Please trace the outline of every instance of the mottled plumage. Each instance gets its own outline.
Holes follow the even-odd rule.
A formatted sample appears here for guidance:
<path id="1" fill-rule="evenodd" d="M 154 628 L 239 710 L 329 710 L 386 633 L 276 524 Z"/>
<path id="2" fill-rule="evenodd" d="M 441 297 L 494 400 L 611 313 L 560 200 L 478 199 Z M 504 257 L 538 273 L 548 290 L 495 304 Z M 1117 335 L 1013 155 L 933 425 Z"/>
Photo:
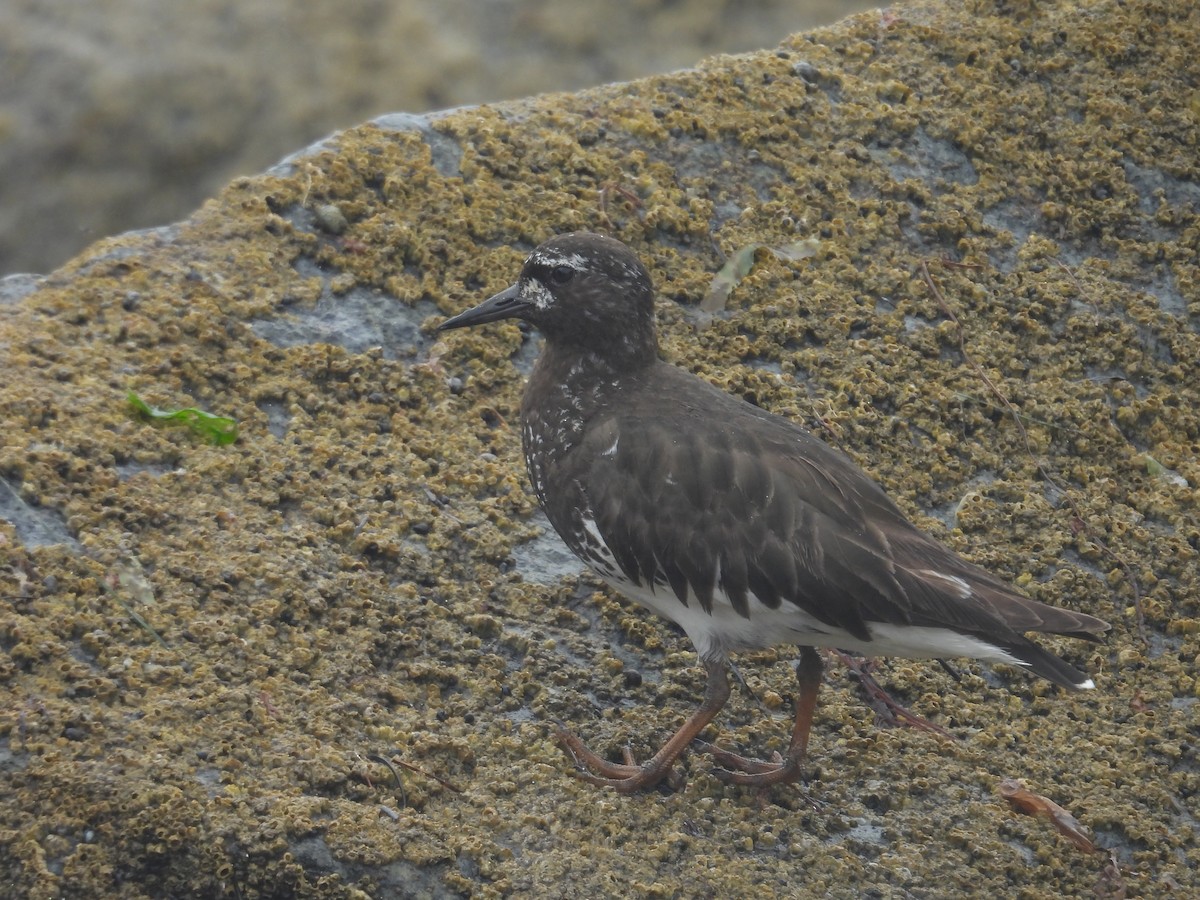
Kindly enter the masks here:
<path id="1" fill-rule="evenodd" d="M 798 778 L 821 671 L 815 646 L 921 658 L 962 656 L 1018 664 L 1066 688 L 1091 688 L 1092 680 L 1024 636 L 1030 630 L 1094 640 L 1109 627 L 1096 618 L 1032 601 L 914 527 L 877 485 L 851 460 L 793 423 L 750 405 L 657 358 L 651 281 L 632 251 L 613 239 L 584 233 L 555 237 L 530 254 L 516 285 L 442 325 L 449 329 L 517 316 L 540 328 L 547 340 L 522 400 L 522 430 L 527 466 L 536 495 L 556 531 L 578 556 L 621 592 L 681 625 L 695 644 L 710 677 L 704 706 L 646 766 L 614 765 L 589 752 L 572 734 L 561 735 L 576 758 L 600 775 L 590 780 L 631 791 L 664 778 L 675 758 L 722 706 L 728 693 L 724 667 L 730 651 L 786 644 L 801 646 L 801 699 L 789 757 L 764 763 L 715 750 L 729 780 L 762 786 Z"/>

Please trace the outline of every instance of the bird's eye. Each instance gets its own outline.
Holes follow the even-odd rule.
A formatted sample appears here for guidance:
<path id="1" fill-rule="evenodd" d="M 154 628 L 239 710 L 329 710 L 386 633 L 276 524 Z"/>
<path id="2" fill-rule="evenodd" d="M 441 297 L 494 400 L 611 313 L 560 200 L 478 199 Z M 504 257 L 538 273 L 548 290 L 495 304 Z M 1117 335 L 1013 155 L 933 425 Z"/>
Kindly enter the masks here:
<path id="1" fill-rule="evenodd" d="M 551 269 L 549 273 L 549 280 L 552 284 L 560 286 L 568 283 L 573 277 L 575 273 L 574 269 L 568 266 L 560 265 Z"/>

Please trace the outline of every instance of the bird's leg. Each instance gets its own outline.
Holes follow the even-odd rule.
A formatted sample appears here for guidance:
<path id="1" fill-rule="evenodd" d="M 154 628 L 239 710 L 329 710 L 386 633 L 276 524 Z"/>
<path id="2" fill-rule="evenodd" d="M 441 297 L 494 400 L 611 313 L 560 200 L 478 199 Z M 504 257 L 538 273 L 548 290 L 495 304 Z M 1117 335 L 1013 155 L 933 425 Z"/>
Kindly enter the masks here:
<path id="1" fill-rule="evenodd" d="M 723 660 L 707 661 L 703 662 L 708 675 L 703 702 L 697 710 L 652 758 L 640 766 L 636 764 L 629 749 L 625 750 L 625 765 L 612 763 L 588 749 L 579 738 L 562 728 L 557 731 L 557 739 L 571 755 L 580 770 L 580 777 L 594 784 L 611 787 L 621 793 L 629 794 L 655 785 L 670 774 L 674 763 L 683 751 L 720 711 L 728 700 L 730 692 Z"/>
<path id="2" fill-rule="evenodd" d="M 823 672 L 823 666 L 819 653 L 812 647 L 802 647 L 796 670 L 799 692 L 796 704 L 795 720 L 787 756 L 776 755 L 769 761 L 747 758 L 705 743 L 702 748 L 711 754 L 721 767 L 713 773 L 724 782 L 756 787 L 764 789 L 777 784 L 795 782 L 800 778 L 802 764 L 805 758 Z"/>

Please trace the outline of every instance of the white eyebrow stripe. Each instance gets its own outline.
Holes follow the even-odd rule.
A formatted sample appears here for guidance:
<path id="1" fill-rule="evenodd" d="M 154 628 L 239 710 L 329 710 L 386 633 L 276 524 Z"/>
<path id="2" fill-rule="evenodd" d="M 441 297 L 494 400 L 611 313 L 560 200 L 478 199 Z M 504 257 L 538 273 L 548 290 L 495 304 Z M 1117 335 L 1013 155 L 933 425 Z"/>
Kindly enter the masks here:
<path id="1" fill-rule="evenodd" d="M 536 251 L 530 256 L 529 260 L 537 265 L 549 268 L 560 266 L 565 266 L 579 272 L 585 271 L 587 267 L 587 261 L 585 257 L 577 253 L 566 255 L 553 254 L 542 251 Z"/>

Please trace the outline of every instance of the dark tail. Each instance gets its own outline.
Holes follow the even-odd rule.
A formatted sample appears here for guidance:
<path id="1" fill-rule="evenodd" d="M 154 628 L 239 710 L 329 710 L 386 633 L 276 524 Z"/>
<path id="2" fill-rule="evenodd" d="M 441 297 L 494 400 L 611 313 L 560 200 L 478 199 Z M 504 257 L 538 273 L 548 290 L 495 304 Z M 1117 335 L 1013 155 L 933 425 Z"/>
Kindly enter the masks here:
<path id="1" fill-rule="evenodd" d="M 1027 666 L 1034 673 L 1069 690 L 1091 689 L 1095 685 L 1090 677 L 1024 636 L 1028 631 L 1050 634 L 1099 643 L 1111 626 L 1106 622 L 1088 614 L 1050 606 L 1016 593 L 1012 588 L 982 572 L 985 576 L 972 581 L 972 591 L 988 608 L 992 614 L 1011 630 L 1007 636 L 982 631 L 975 636 L 995 643 Z"/>
<path id="2" fill-rule="evenodd" d="M 1027 666 L 1034 673 L 1064 688 L 1071 690 L 1085 690 L 1095 687 L 1092 679 L 1057 656 L 1031 641 L 1020 637 L 1015 641 L 1004 644 L 1003 648 Z M 1087 633 L 1069 635 L 1095 641 L 1099 640 L 1095 635 Z"/>

